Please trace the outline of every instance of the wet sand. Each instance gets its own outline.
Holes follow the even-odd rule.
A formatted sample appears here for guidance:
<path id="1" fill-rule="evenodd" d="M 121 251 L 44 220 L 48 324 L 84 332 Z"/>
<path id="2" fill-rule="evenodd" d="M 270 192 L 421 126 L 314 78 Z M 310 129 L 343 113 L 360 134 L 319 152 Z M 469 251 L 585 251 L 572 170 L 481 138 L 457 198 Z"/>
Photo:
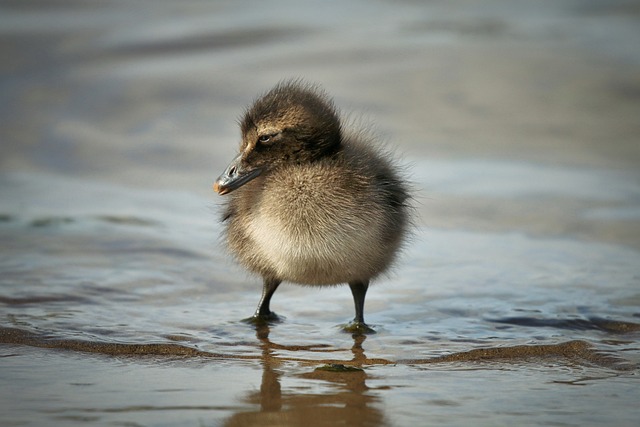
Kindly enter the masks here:
<path id="1" fill-rule="evenodd" d="M 551 345 L 523 345 L 508 347 L 482 348 L 425 359 L 410 359 L 394 361 L 366 357 L 361 349 L 366 336 L 354 336 L 353 360 L 327 359 L 310 360 L 288 357 L 276 357 L 278 362 L 296 362 L 317 365 L 323 364 L 330 365 L 330 369 L 318 368 L 330 372 L 340 372 L 340 367 L 349 366 L 361 367 L 365 366 L 397 364 L 420 365 L 424 364 L 481 362 L 488 363 L 498 361 L 505 363 L 520 363 L 525 360 L 531 363 L 540 363 L 540 359 L 566 359 L 575 363 L 600 366 L 616 370 L 636 370 L 637 366 L 630 364 L 623 359 L 603 354 L 585 341 L 572 341 Z M 178 344 L 137 344 L 105 343 L 66 339 L 49 336 L 45 337 L 19 329 L 0 328 L 0 343 L 101 354 L 113 356 L 133 356 L 194 357 L 218 359 L 259 360 L 265 363 L 274 363 L 272 352 L 284 347 L 268 341 L 269 326 L 258 327 L 257 334 L 263 344 L 266 355 L 246 356 L 232 353 L 226 354 L 200 350 Z M 640 331 L 640 324 L 624 322 L 614 322 L 613 330 L 617 332 Z M 310 346 L 289 345 L 285 347 L 288 352 L 311 350 Z M 320 351 L 328 353 L 328 348 L 323 350 L 320 345 Z M 344 370 L 349 373 L 354 371 Z"/>

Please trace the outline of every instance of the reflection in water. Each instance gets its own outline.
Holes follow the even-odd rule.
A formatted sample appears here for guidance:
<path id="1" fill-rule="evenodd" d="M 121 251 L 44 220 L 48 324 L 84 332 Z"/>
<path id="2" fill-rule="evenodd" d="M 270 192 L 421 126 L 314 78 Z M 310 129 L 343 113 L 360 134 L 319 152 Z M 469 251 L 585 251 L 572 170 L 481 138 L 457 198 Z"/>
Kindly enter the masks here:
<path id="1" fill-rule="evenodd" d="M 273 350 L 269 338 L 269 325 L 261 325 L 256 328 L 256 334 L 261 343 L 262 351 L 262 363 L 263 369 L 262 380 L 259 395 L 255 396 L 252 392 L 247 400 L 255 404 L 255 397 L 259 398 L 261 412 L 267 412 L 280 411 L 282 407 L 282 402 L 281 387 L 279 379 L 280 375 L 276 369 L 283 364 L 273 357 Z"/>
<path id="2" fill-rule="evenodd" d="M 258 410 L 236 413 L 226 421 L 225 426 L 249 426 L 258 425 L 262 426 L 275 425 L 279 426 L 300 425 L 310 426 L 333 425 L 373 426 L 386 424 L 382 411 L 376 407 L 379 398 L 369 392 L 370 388 L 366 385 L 367 375 L 364 370 L 325 370 L 319 369 L 298 375 L 299 378 L 316 382 L 320 381 L 327 382 L 331 391 L 313 392 L 316 388 L 316 383 L 305 390 L 300 387 L 282 392 L 281 377 L 285 371 L 284 360 L 276 356 L 276 352 L 288 347 L 273 343 L 269 339 L 270 325 L 258 325 L 256 329 L 256 336 L 261 341 L 263 374 L 259 392 L 249 392 L 243 400 L 248 404 L 258 406 Z M 368 361 L 362 345 L 367 337 L 363 335 L 353 335 L 354 343 L 351 349 L 353 356 L 351 363 L 359 367 Z M 297 345 L 291 350 L 300 350 Z"/>
<path id="3" fill-rule="evenodd" d="M 152 417 L 160 411 L 166 416 L 170 413 L 177 421 L 174 425 L 183 425 L 185 413 L 195 411 L 200 420 L 212 419 L 215 425 L 239 426 L 336 425 L 372 426 L 385 425 L 405 413 L 393 405 L 393 394 L 404 393 L 402 399 L 413 399 L 404 409 L 424 417 L 425 404 L 435 413 L 457 406 L 460 401 L 481 403 L 492 395 L 477 387 L 477 379 L 491 380 L 498 372 L 502 381 L 527 379 L 552 367 L 556 368 L 544 377 L 556 384 L 576 384 L 618 378 L 624 383 L 632 380 L 638 365 L 618 357 L 619 352 L 604 352 L 581 340 L 546 345 L 523 345 L 478 348 L 440 356 L 392 361 L 367 357 L 363 345 L 367 336 L 353 336 L 350 360 L 345 360 L 344 350 L 322 344 L 300 345 L 283 345 L 270 341 L 270 326 L 260 326 L 256 329 L 257 343 L 251 342 L 249 349 L 238 344 L 215 346 L 206 351 L 174 342 L 137 344 L 70 339 L 13 328 L 0 328 L 0 347 L 11 356 L 21 356 L 21 346 L 66 350 L 70 352 L 102 354 L 115 357 L 96 359 L 66 354 L 72 365 L 79 362 L 108 366 L 109 378 L 104 377 L 104 370 L 87 376 L 96 379 L 84 383 L 96 393 L 112 393 L 112 387 L 120 388 L 122 383 L 145 391 L 139 394 L 129 394 L 116 401 L 87 401 L 76 397 L 76 377 L 70 385 L 66 376 L 61 380 L 71 400 L 56 400 L 43 416 L 48 418 L 52 414 L 68 417 L 91 415 L 105 420 L 111 417 Z M 441 391 L 442 385 L 471 379 L 469 390 Z M 11 357 L 2 363 L 17 366 L 19 376 L 24 357 Z M 257 366 L 262 366 L 261 384 L 256 392 L 255 379 Z M 404 389 L 417 383 L 428 385 L 415 393 Z M 517 388 L 514 392 L 522 396 L 531 390 Z M 140 378 L 132 383 L 129 375 L 139 372 Z M 340 352 L 342 357 L 329 358 L 332 352 Z M 637 324 L 629 324 L 626 329 L 638 330 Z M 176 382 L 175 372 L 181 372 L 182 378 Z M 417 381 L 416 372 L 423 378 L 430 381 Z M 322 359 L 309 356 L 310 352 L 319 354 Z M 37 371 L 36 376 L 43 375 L 46 369 Z M 378 375 L 373 377 L 369 374 L 374 368 Z M 624 336 L 634 340 L 633 332 Z M 579 408 L 569 414 L 581 414 Z M 13 400 L 22 402 L 24 395 Z M 376 337 L 370 345 L 379 344 Z M 548 398 L 555 403 L 557 396 Z M 148 375 L 149 369 L 157 374 Z M 467 416 L 472 413 L 458 413 Z"/>

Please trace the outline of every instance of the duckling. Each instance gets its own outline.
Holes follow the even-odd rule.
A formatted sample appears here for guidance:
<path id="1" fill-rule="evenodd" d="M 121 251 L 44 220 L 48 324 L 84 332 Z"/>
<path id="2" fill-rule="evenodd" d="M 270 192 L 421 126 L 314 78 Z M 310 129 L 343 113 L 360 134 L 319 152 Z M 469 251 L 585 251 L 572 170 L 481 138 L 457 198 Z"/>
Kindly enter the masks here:
<path id="1" fill-rule="evenodd" d="M 253 103 L 240 122 L 242 138 L 239 153 L 214 183 L 214 190 L 221 195 L 230 194 L 223 217 L 227 247 L 240 264 L 263 279 L 262 295 L 253 320 L 276 318 L 270 309 L 270 301 L 282 281 L 311 286 L 327 286 L 347 283 L 351 290 L 355 307 L 355 317 L 351 325 L 353 330 L 370 330 L 364 320 L 364 303 L 370 281 L 386 271 L 393 262 L 407 235 L 410 222 L 409 190 L 386 153 L 381 152 L 364 132 L 347 130 L 341 121 L 332 100 L 319 87 L 296 80 L 281 82 Z"/>

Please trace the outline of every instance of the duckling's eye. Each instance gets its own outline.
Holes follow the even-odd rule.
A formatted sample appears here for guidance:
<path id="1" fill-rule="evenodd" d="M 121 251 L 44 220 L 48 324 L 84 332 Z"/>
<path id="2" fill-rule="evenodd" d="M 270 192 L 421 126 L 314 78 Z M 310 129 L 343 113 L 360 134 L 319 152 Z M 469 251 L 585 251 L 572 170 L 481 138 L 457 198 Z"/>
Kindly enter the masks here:
<path id="1" fill-rule="evenodd" d="M 258 142 L 263 144 L 267 144 L 270 142 L 271 142 L 273 135 L 260 135 L 258 138 Z"/>
<path id="2" fill-rule="evenodd" d="M 266 133 L 258 136 L 258 144 L 264 145 L 268 145 L 273 143 L 277 141 L 280 136 L 280 132 L 275 132 L 277 133 Z"/>

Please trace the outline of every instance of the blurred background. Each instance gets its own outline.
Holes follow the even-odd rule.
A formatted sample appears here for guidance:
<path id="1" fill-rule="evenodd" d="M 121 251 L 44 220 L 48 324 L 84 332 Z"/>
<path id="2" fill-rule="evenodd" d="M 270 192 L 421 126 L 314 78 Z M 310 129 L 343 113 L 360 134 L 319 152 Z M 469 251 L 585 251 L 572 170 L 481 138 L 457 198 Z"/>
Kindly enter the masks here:
<path id="1" fill-rule="evenodd" d="M 523 196 L 528 192 L 566 203 L 566 198 L 586 191 L 615 192 L 621 189 L 607 187 L 606 178 L 587 177 L 593 171 L 629 173 L 624 180 L 637 186 L 640 150 L 639 2 L 628 0 L 501 1 L 394 1 L 304 2 L 200 1 L 6 1 L 1 2 L 0 30 L 2 34 L 1 168 L 5 182 L 9 174 L 70 178 L 77 182 L 95 181 L 133 187 L 188 191 L 211 199 L 210 186 L 240 142 L 236 121 L 250 102 L 281 79 L 299 77 L 321 84 L 335 99 L 342 111 L 376 126 L 377 132 L 411 163 L 412 173 L 428 198 L 442 195 L 441 203 L 432 203 L 424 212 L 428 225 L 504 228 L 518 216 L 527 215 L 527 227 L 546 232 L 567 232 L 618 240 L 638 247 L 638 205 L 617 213 L 636 225 L 618 231 L 612 224 L 544 224 L 545 218 L 537 217 L 531 199 L 500 207 L 478 194 L 455 195 L 471 183 L 496 196 L 507 187 Z M 463 160 L 458 167 L 441 160 Z M 618 203 L 635 196 L 621 193 Z M 548 215 L 555 206 L 545 206 Z"/>

